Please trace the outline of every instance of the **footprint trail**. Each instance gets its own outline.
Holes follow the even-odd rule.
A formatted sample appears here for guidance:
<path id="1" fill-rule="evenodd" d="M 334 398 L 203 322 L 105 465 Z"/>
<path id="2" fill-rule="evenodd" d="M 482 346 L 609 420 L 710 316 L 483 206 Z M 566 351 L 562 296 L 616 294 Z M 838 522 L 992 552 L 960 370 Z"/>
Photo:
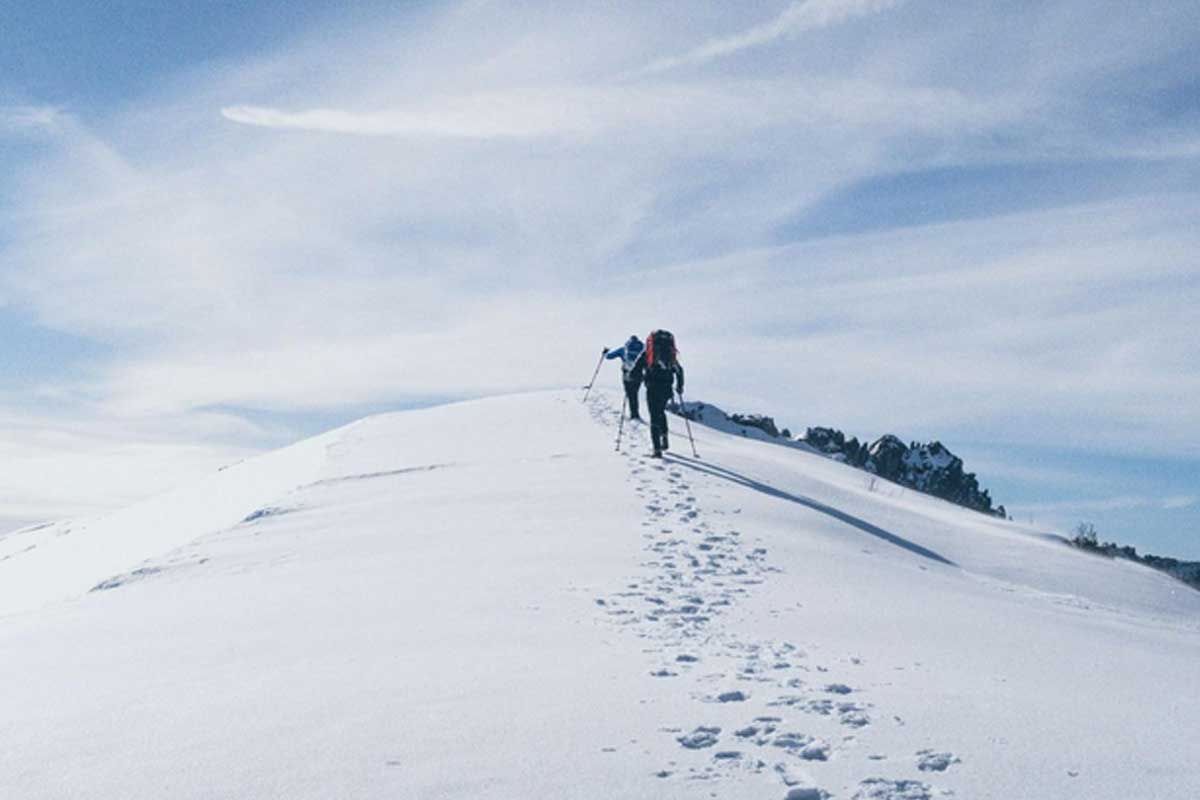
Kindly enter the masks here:
<path id="1" fill-rule="evenodd" d="M 789 800 L 834 796 L 818 785 L 821 767 L 835 759 L 860 759 L 863 776 L 851 796 L 864 799 L 901 800 L 952 796 L 917 780 L 895 780 L 877 776 L 888 757 L 859 747 L 858 735 L 873 724 L 876 709 L 855 687 L 852 679 L 834 675 L 828 666 L 811 663 L 808 654 L 794 642 L 746 640 L 726 620 L 731 611 L 759 585 L 780 575 L 764 548 L 756 545 L 721 512 L 707 512 L 699 499 L 719 488 L 710 479 L 648 455 L 648 431 L 644 425 L 625 421 L 621 456 L 628 464 L 631 485 L 643 510 L 643 556 L 637 572 L 621 588 L 596 597 L 595 605 L 606 621 L 647 642 L 649 677 L 673 682 L 696 702 L 696 719 L 665 721 L 659 732 L 673 737 L 681 756 L 652 775 L 656 780 L 723 781 L 748 773 L 776 777 Z M 953 753 L 925 749 L 902 760 L 928 774 L 943 771 L 961 762 Z M 592 396 L 587 405 L 593 420 L 615 436 L 620 414 L 603 396 Z M 722 720 L 744 710 L 744 719 L 733 725 L 712 722 L 718 709 Z M 860 659 L 849 657 L 845 663 L 859 665 Z"/>

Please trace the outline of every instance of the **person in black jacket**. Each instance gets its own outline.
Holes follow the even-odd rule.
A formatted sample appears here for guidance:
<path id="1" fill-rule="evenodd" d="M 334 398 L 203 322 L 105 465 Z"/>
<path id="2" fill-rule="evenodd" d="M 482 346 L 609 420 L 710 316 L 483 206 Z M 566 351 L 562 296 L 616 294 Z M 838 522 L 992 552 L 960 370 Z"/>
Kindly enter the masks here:
<path id="1" fill-rule="evenodd" d="M 672 396 L 672 387 L 682 396 L 684 385 L 684 371 L 678 361 L 673 336 L 666 331 L 654 331 L 647 339 L 648 345 L 645 355 L 644 379 L 646 386 L 646 397 L 650 420 L 651 435 L 653 446 L 653 457 L 661 457 L 663 451 L 669 449 L 668 428 L 666 407 Z"/>

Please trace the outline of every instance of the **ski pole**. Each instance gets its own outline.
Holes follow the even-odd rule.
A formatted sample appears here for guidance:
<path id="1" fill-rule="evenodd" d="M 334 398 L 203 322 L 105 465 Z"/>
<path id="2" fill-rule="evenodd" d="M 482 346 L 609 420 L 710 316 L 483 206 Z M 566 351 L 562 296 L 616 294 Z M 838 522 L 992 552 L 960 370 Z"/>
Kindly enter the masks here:
<path id="1" fill-rule="evenodd" d="M 694 457 L 699 459 L 690 425 L 690 419 L 687 414 L 683 399 L 682 392 L 677 392 L 680 406 L 680 412 L 684 419 L 686 428 Z"/>
<path id="2" fill-rule="evenodd" d="M 607 354 L 607 350 L 605 348 L 602 352 L 590 382 L 585 388 L 585 394 L 581 402 L 585 402 L 587 399 L 593 386 L 600 369 Z"/>
<path id="3" fill-rule="evenodd" d="M 620 446 L 623 430 L 623 424 L 628 397 L 623 398 L 623 402 L 619 420 L 619 425 L 618 434 L 615 451 L 620 453 Z"/>

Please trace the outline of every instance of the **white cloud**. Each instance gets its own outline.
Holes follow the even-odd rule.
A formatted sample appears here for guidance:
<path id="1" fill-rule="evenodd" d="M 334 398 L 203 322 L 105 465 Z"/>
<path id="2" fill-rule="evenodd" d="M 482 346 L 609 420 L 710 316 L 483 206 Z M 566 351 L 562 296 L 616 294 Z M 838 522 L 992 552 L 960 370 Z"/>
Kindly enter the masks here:
<path id="1" fill-rule="evenodd" d="M 105 344 L 111 354 L 48 386 L 81 430 L 142 436 L 148 419 L 183 427 L 210 405 L 298 411 L 390 402 L 415 395 L 466 394 L 577 383 L 600 346 L 661 324 L 678 331 L 696 395 L 803 424 L 943 437 L 971 427 L 996 440 L 1064 439 L 1071 446 L 1139 451 L 1187 447 L 1197 426 L 1194 323 L 1198 206 L 1194 189 L 1142 184 L 1123 199 L 1002 215 L 983 210 L 976 219 L 786 242 L 788 228 L 857 185 L 931 167 L 1003 169 L 1079 145 L 1072 158 L 1109 157 L 1161 140 L 1134 128 L 1110 135 L 1055 94 L 1079 89 L 1074 60 L 1027 78 L 1051 45 L 1025 52 L 1010 35 L 964 60 L 981 27 L 1004 32 L 1005 13 L 964 12 L 936 30 L 906 13 L 830 44 L 840 21 L 882 9 L 884 3 L 797 3 L 774 22 L 727 40 L 745 12 L 720 5 L 680 21 L 649 4 L 630 3 L 621 13 L 467 4 L 419 26 L 381 26 L 361 39 L 313 40 L 252 63 L 227 65 L 85 121 L 56 111 L 52 153 L 19 172 L 0 220 L 0 295 L 44 325 Z M 744 49 L 737 77 L 676 72 L 625 82 L 609 77 L 700 40 L 716 54 Z M 786 64 L 757 65 L 755 45 L 806 30 L 813 34 Z M 186 448 L 206 437 L 192 431 L 173 440 Z M 1009 191 L 979 178 L 977 193 Z M 900 205 L 925 202 L 892 188 Z"/>
<path id="2" fill-rule="evenodd" d="M 222 116 L 232 121 L 262 127 L 379 136 L 431 136 L 470 139 L 536 138 L 558 135 L 592 135 L 628 125 L 649 124 L 660 126 L 706 110 L 715 117 L 740 98 L 729 93 L 685 86 L 654 90 L 614 87 L 570 87 L 523 89 L 448 97 L 434 102 L 425 101 L 410 108 L 376 111 L 356 111 L 328 108 L 295 111 L 249 106 L 233 106 L 221 109 Z"/>
<path id="3" fill-rule="evenodd" d="M 1100 481 L 1086 470 L 1047 466 L 1024 454 L 1005 453 L 986 448 L 972 447 L 970 453 L 962 452 L 950 442 L 950 448 L 963 457 L 968 470 L 977 474 L 985 484 L 998 479 L 1038 485 L 1044 490 L 1057 490 L 1089 488 Z"/>
<path id="4" fill-rule="evenodd" d="M 1190 495 L 1155 496 L 1139 495 L 1119 495 L 1103 498 L 1073 499 L 1044 503 L 1022 504 L 1016 507 L 1019 513 L 1051 513 L 1061 515 L 1068 513 L 1082 514 L 1090 512 L 1105 512 L 1147 509 L 1173 510 L 1191 507 L 1197 503 L 1198 498 Z"/>
<path id="5" fill-rule="evenodd" d="M 657 59 L 641 70 L 638 74 L 653 74 L 681 67 L 698 65 L 731 55 L 743 50 L 763 46 L 782 39 L 792 38 L 809 31 L 841 23 L 855 18 L 879 13 L 900 4 L 904 0 L 801 0 L 790 4 L 775 19 L 736 34 L 712 39 L 682 55 Z"/>
<path id="6" fill-rule="evenodd" d="M 1188 508 L 1196 505 L 1200 500 L 1196 495 L 1176 495 L 1163 498 L 1161 502 L 1162 509 L 1173 510 Z"/>
<path id="7" fill-rule="evenodd" d="M 523 89 L 449 97 L 388 110 L 366 111 L 324 108 L 294 111 L 260 106 L 231 106 L 220 109 L 226 120 L 259 127 L 368 136 L 441 137 L 464 139 L 524 139 L 556 136 L 593 139 L 603 134 L 647 140 L 667 138 L 677 141 L 684 130 L 705 147 L 775 125 L 817 125 L 846 132 L 887 125 L 895 133 L 945 134 L 986 129 L 1018 119 L 1029 110 L 1004 97 L 981 103 L 955 90 L 884 85 L 853 79 L 808 78 L 801 81 L 756 80 L 712 81 L 699 86 L 679 83 L 633 86 L 584 86 Z"/>
<path id="8" fill-rule="evenodd" d="M 100 513 L 172 487 L 194 475 L 224 466 L 254 453 L 251 443 L 269 441 L 264 430 L 252 430 L 243 420 L 211 413 L 144 419 L 134 422 L 116 422 L 104 415 L 67 417 L 43 413 L 7 412 L 0 419 L 0 534 L 23 523 Z"/>
<path id="9" fill-rule="evenodd" d="M 60 125 L 61 111 L 57 108 L 46 106 L 0 106 L 0 132 L 24 132 L 32 130 L 53 131 Z"/>
<path id="10" fill-rule="evenodd" d="M 233 106 L 221 109 L 222 116 L 232 121 L 261 127 L 369 135 L 428 135 L 475 138 L 543 136 L 558 132 L 565 127 L 573 127 L 573 121 L 558 114 L 538 114 L 536 109 L 527 104 L 517 107 L 499 98 L 490 103 L 485 100 L 465 104 L 455 109 L 421 112 L 356 112 L 334 109 L 318 109 L 291 111 L 251 106 Z"/>

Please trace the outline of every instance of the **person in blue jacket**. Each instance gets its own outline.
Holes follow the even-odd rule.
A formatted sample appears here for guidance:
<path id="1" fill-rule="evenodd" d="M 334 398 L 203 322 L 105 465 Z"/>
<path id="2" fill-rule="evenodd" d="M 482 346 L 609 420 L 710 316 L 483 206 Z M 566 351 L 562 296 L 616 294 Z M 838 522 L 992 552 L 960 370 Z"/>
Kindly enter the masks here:
<path id="1" fill-rule="evenodd" d="M 639 401 L 638 397 L 643 378 L 644 368 L 644 345 L 636 335 L 632 335 L 623 346 L 613 350 L 604 349 L 606 359 L 615 359 L 620 358 L 622 362 L 622 375 L 625 392 L 628 402 L 631 420 L 641 420 L 639 413 Z"/>

